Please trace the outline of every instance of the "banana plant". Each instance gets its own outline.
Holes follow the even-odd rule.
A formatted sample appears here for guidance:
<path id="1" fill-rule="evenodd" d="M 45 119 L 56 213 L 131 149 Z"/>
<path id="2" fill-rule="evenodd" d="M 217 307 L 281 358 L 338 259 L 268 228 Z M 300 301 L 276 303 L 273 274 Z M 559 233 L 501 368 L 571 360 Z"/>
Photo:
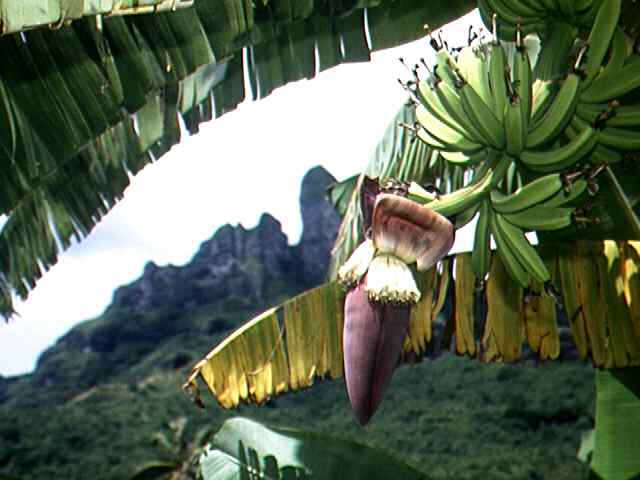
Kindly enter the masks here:
<path id="1" fill-rule="evenodd" d="M 232 110 L 246 98 L 261 99 L 280 86 L 303 78 L 312 79 L 318 72 L 345 62 L 369 61 L 371 52 L 419 38 L 425 22 L 437 27 L 473 9 L 472 0 L 442 1 L 442 8 L 426 8 L 421 1 L 395 2 L 384 0 L 336 2 L 273 0 L 269 1 L 153 0 L 144 2 L 82 2 L 52 1 L 42 8 L 26 8 L 21 0 L 6 0 L 0 9 L 0 56 L 5 60 L 0 67 L 0 161 L 2 165 L 0 214 L 9 216 L 0 234 L 0 315 L 9 316 L 12 311 L 12 293 L 25 298 L 43 273 L 56 263 L 58 255 L 75 239 L 83 239 L 123 195 L 131 176 L 181 141 L 180 118 L 191 135 L 197 132 L 200 124 Z M 246 75 L 250 88 L 244 89 Z"/>
<path id="2" fill-rule="evenodd" d="M 411 98 L 411 106 L 400 111 L 381 146 L 388 151 L 372 161 L 367 171 L 330 191 L 345 217 L 335 248 L 333 273 L 340 279 L 345 268 L 354 274 L 356 285 L 368 286 L 367 267 L 379 247 L 367 237 L 369 231 L 372 176 L 378 184 L 373 199 L 392 192 L 445 217 L 458 228 L 478 216 L 473 253 L 442 261 L 455 274 L 455 281 L 441 267 L 416 278 L 428 307 L 436 306 L 439 298 L 453 296 L 450 316 L 437 343 L 449 346 L 453 337 L 456 352 L 489 361 L 515 361 L 521 357 L 523 340 L 543 359 L 560 358 L 559 319 L 568 319 L 578 354 L 601 369 L 637 371 L 640 360 L 640 315 L 637 309 L 638 240 L 640 233 L 633 183 L 638 174 L 624 157 L 639 148 L 635 140 L 640 122 L 634 115 L 640 78 L 636 69 L 638 55 L 618 24 L 621 2 L 585 2 L 553 11 L 543 5 L 526 15 L 527 7 L 489 0 L 478 3 L 492 40 L 487 43 L 472 42 L 457 53 L 433 35 L 436 65 L 413 68 L 405 85 Z M 242 371 L 234 370 L 234 380 L 214 364 L 237 343 L 252 341 L 247 330 L 238 332 L 195 367 L 189 386 L 194 390 L 196 378 L 202 378 L 216 396 L 252 402 L 250 385 L 243 396 Z M 607 473 L 605 478 L 627 478 L 630 471 L 640 471 L 636 446 L 629 446 L 633 454 L 624 454 L 611 443 L 615 435 L 606 435 L 606 419 L 597 421 L 593 470 Z M 430 309 L 407 327 L 401 360 L 433 351 L 433 317 Z M 562 19 L 571 35 L 543 35 L 548 25 L 540 19 Z M 543 41 L 534 60 L 524 35 L 539 32 Z M 314 347 L 308 344 L 307 369 L 312 380 L 319 357 L 311 353 Z M 539 232 L 540 246 L 536 249 L 523 234 L 528 231 Z M 345 373 L 349 368 L 352 344 L 343 342 Z M 359 419 L 363 413 L 350 392 L 350 378 L 346 378 L 347 390 Z M 361 376 L 373 375 L 375 385 L 380 370 L 362 367 Z M 345 302 L 343 326 L 354 310 Z M 369 392 L 368 402 L 378 403 L 380 393 Z M 326 310 L 315 309 L 314 328 Z M 614 99 L 608 95 L 623 95 L 627 109 Z M 640 402 L 626 401 L 631 411 L 640 408 Z M 611 422 L 614 429 L 625 429 L 623 422 Z M 489 238 L 494 238 L 497 249 L 491 252 Z M 599 391 L 611 387 L 599 382 Z"/>

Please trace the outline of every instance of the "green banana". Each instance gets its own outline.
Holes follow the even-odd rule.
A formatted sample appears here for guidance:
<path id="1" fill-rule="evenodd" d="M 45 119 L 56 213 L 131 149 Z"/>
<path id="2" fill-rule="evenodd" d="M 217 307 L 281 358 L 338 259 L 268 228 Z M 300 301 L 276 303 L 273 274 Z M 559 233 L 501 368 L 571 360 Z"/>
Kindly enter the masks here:
<path id="1" fill-rule="evenodd" d="M 420 104 L 416 106 L 415 112 L 417 121 L 422 125 L 423 129 L 427 131 L 430 136 L 433 137 L 446 147 L 455 150 L 466 152 L 478 151 L 482 146 L 477 143 L 472 141 L 465 136 L 442 121 L 434 115 L 427 108 Z"/>
<path id="2" fill-rule="evenodd" d="M 538 122 L 533 125 L 528 134 L 526 148 L 534 148 L 546 143 L 553 141 L 566 126 L 574 112 L 577 101 L 580 78 L 577 73 L 572 72 L 567 77 L 557 93 L 548 109 Z"/>
<path id="3" fill-rule="evenodd" d="M 596 103 L 607 102 L 613 99 L 617 99 L 634 90 L 640 86 L 640 61 L 633 61 L 624 65 L 614 80 L 603 82 L 593 81 L 594 88 L 589 88 L 582 92 L 580 96 L 580 101 L 587 103 Z M 640 55 L 633 55 L 633 57 L 640 57 Z"/>
<path id="4" fill-rule="evenodd" d="M 548 199 L 540 203 L 540 205 L 549 208 L 561 207 L 572 202 L 581 196 L 587 188 L 588 182 L 581 178 L 571 183 L 568 193 L 563 189 Z"/>
<path id="5" fill-rule="evenodd" d="M 435 57 L 436 61 L 436 66 L 434 72 L 435 75 L 448 84 L 453 87 L 456 83 L 456 79 L 453 72 L 457 67 L 457 63 L 453 57 L 447 49 L 442 46 L 436 53 Z"/>
<path id="6" fill-rule="evenodd" d="M 443 107 L 446 111 L 448 116 L 455 122 L 462 127 L 466 136 L 474 142 L 486 144 L 483 134 L 469 118 L 464 109 L 459 95 L 457 91 L 446 83 L 441 81 L 436 84 L 436 91 Z"/>
<path id="7" fill-rule="evenodd" d="M 517 37 L 516 49 L 513 60 L 512 78 L 516 93 L 524 109 L 524 118 L 526 122 L 525 131 L 528 129 L 528 121 L 531 115 L 532 107 L 532 86 L 533 78 L 529 56 L 523 43 L 520 33 Z"/>
<path id="8" fill-rule="evenodd" d="M 498 254 L 502 260 L 506 270 L 513 279 L 523 288 L 528 288 L 531 280 L 529 273 L 520 262 L 507 240 L 504 231 L 499 228 L 497 224 L 497 214 L 491 209 L 489 209 L 489 223 L 491 232 L 496 244 L 496 249 Z"/>
<path id="9" fill-rule="evenodd" d="M 484 174 L 470 185 L 448 194 L 442 195 L 436 199 L 425 204 L 425 206 L 444 216 L 451 216 L 459 213 L 465 210 L 484 199 L 487 195 L 499 182 L 503 177 L 506 171 L 513 160 L 510 156 L 504 155 L 498 159 L 496 158 L 501 152 L 493 151 L 489 151 L 487 160 L 492 166 Z"/>
<path id="10" fill-rule="evenodd" d="M 617 102 L 610 102 L 606 104 L 602 103 L 595 104 L 579 103 L 576 108 L 576 114 L 588 123 L 593 124 L 599 119 L 603 118 L 603 125 L 615 127 L 636 127 L 640 126 L 640 104 L 618 106 Z"/>
<path id="11" fill-rule="evenodd" d="M 586 73 L 583 83 L 583 88 L 587 88 L 593 82 L 600 70 L 603 60 L 608 49 L 619 19 L 621 8 L 621 0 L 605 0 L 600 2 L 587 42 L 588 47 L 586 60 L 583 65 Z"/>
<path id="12" fill-rule="evenodd" d="M 498 117 L 491 110 L 478 94 L 462 76 L 458 75 L 459 81 L 458 89 L 462 103 L 463 108 L 471 122 L 480 130 L 484 137 L 486 143 L 497 149 L 502 149 L 505 145 L 505 133 L 501 120 L 504 114 L 504 109 Z"/>
<path id="13" fill-rule="evenodd" d="M 526 231 L 536 230 L 537 231 L 556 230 L 570 226 L 573 220 L 574 208 L 566 207 L 548 207 L 540 204 L 530 209 L 510 214 L 505 214 L 504 217 L 508 222 Z"/>
<path id="14" fill-rule="evenodd" d="M 483 280 L 489 271 L 491 255 L 490 244 L 490 207 L 489 203 L 485 201 L 480 206 L 480 213 L 476 225 L 474 236 L 474 241 L 472 255 L 472 269 L 477 279 Z"/>
<path id="15" fill-rule="evenodd" d="M 602 141 L 602 131 L 598 131 L 589 126 L 580 132 L 566 144 L 553 149 L 541 151 L 525 150 L 520 155 L 520 160 L 531 170 L 544 173 L 558 171 L 565 169 L 576 163 L 593 150 L 599 140 Z"/>
<path id="16" fill-rule="evenodd" d="M 534 77 L 542 81 L 546 81 L 550 80 L 555 81 L 561 78 L 566 72 L 569 59 L 578 32 L 577 28 L 565 22 L 560 22 L 551 24 L 542 40 L 541 49 L 534 70 Z"/>
<path id="17" fill-rule="evenodd" d="M 518 158 L 525 146 L 527 134 L 527 128 L 526 107 L 517 96 L 506 104 L 504 118 L 504 123 L 506 142 L 506 150 L 508 154 Z"/>
<path id="18" fill-rule="evenodd" d="M 532 107 L 530 115 L 530 123 L 537 123 L 545 113 L 552 102 L 557 92 L 557 83 L 550 80 L 545 80 L 537 79 L 533 82 L 532 89 Z"/>
<path id="19" fill-rule="evenodd" d="M 614 127 L 606 127 L 599 132 L 599 141 L 605 146 L 611 147 L 615 149 L 626 151 L 634 151 L 640 149 L 640 136 L 637 131 Z"/>
<path id="20" fill-rule="evenodd" d="M 517 167 L 517 163 L 513 162 L 509 167 L 505 175 L 505 179 L 503 185 L 505 193 L 509 194 L 513 192 L 521 186 L 522 182 L 520 174 Z"/>
<path id="21" fill-rule="evenodd" d="M 481 205 L 482 204 L 478 203 L 456 215 L 454 224 L 456 229 L 460 229 L 469 223 L 476 215 Z"/>
<path id="22" fill-rule="evenodd" d="M 493 95 L 489 79 L 489 52 L 486 44 L 482 44 L 475 46 L 469 46 L 462 49 L 459 54 L 457 61 L 458 67 L 463 75 L 480 96 L 486 104 L 493 108 Z"/>
<path id="23" fill-rule="evenodd" d="M 471 166 L 476 165 L 481 162 L 485 159 L 487 155 L 486 150 L 483 149 L 477 152 L 468 155 L 463 152 L 457 151 L 452 152 L 448 151 L 441 151 L 441 156 L 447 161 L 457 165 L 467 166 Z"/>
<path id="24" fill-rule="evenodd" d="M 507 88 L 506 83 L 507 61 L 505 52 L 499 40 L 495 37 L 490 45 L 489 68 L 489 80 L 493 97 L 493 112 L 497 118 L 502 118 L 507 100 Z"/>
<path id="25" fill-rule="evenodd" d="M 502 214 L 513 213 L 529 209 L 538 204 L 550 198 L 563 190 L 564 186 L 563 178 L 562 174 L 554 173 L 535 179 L 513 193 L 509 195 L 505 195 L 496 190 L 491 192 L 491 202 L 493 209 Z"/>
<path id="26" fill-rule="evenodd" d="M 430 134 L 426 129 L 422 128 L 416 128 L 414 131 L 418 139 L 419 139 L 428 146 L 441 152 L 446 151 L 456 152 L 458 150 L 454 147 L 446 144 L 437 139 Z"/>
<path id="27" fill-rule="evenodd" d="M 597 74 L 597 75 L 589 85 L 585 84 L 581 85 L 582 95 L 588 97 L 596 93 L 600 88 L 607 87 L 609 82 L 614 82 L 618 81 L 618 77 L 624 67 L 625 61 L 629 52 L 626 36 L 619 26 L 615 29 L 609 50 L 609 58 L 607 62 Z"/>
<path id="28" fill-rule="evenodd" d="M 436 90 L 437 86 L 446 84 L 438 77 L 434 77 L 433 86 L 429 85 L 428 82 L 419 82 L 418 87 L 419 97 L 422 105 L 438 118 L 452 128 L 456 130 L 461 134 L 467 136 L 467 130 L 450 115 L 442 102 L 441 97 Z"/>
<path id="29" fill-rule="evenodd" d="M 620 163 L 624 158 L 622 154 L 618 150 L 610 148 L 606 146 L 601 143 L 598 143 L 592 153 L 591 152 L 590 163 L 597 165 Z"/>
<path id="30" fill-rule="evenodd" d="M 523 230 L 510 223 L 500 214 L 496 213 L 494 217 L 494 222 L 496 230 L 503 239 L 508 250 L 512 251 L 516 258 L 527 272 L 537 280 L 543 284 L 549 281 L 551 277 L 550 273 L 538 253 L 525 236 Z"/>

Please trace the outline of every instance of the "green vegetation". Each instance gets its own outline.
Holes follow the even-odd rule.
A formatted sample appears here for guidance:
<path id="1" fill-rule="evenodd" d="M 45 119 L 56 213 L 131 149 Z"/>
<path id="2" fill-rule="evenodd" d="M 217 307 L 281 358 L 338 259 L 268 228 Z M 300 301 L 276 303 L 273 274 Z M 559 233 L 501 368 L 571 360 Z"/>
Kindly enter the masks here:
<path id="1" fill-rule="evenodd" d="M 69 334 L 48 356 L 56 359 L 57 380 L 45 384 L 41 373 L 8 380 L 9 399 L 0 406 L 0 474 L 26 479 L 47 478 L 84 479 L 117 479 L 129 477 L 151 461 L 174 461 L 176 456 L 189 457 L 192 439 L 214 434 L 226 419 L 238 414 L 264 422 L 319 432 L 380 448 L 437 479 L 505 479 L 586 478 L 586 466 L 575 459 L 582 432 L 593 427 L 594 403 L 593 370 L 579 363 L 546 364 L 534 369 L 521 366 L 487 365 L 446 354 L 439 360 L 399 369 L 381 407 L 369 426 L 363 430 L 353 418 L 342 382 L 324 382 L 310 390 L 272 400 L 262 408 L 242 407 L 236 411 L 224 411 L 210 401 L 206 410 L 199 410 L 179 388 L 192 364 L 214 344 L 227 327 L 250 314 L 243 310 L 231 314 L 209 307 L 175 319 L 182 332 L 150 343 L 121 342 L 110 352 L 85 352 L 70 347 Z M 88 337 L 111 322 L 106 317 L 79 326 L 70 333 L 81 331 Z M 144 319 L 145 331 L 156 329 L 150 317 Z M 187 420 L 179 440 L 174 426 L 181 423 Z M 94 362 L 82 362 L 83 355 L 93 356 Z M 118 315 L 111 311 L 112 322 Z M 118 365 L 127 358 L 126 366 Z"/>

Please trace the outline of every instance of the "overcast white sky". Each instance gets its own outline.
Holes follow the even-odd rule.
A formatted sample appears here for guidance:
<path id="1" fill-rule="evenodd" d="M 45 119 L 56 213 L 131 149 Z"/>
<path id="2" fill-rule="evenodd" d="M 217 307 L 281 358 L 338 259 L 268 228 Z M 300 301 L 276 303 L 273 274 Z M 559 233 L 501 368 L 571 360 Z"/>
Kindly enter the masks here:
<path id="1" fill-rule="evenodd" d="M 139 277 L 145 263 L 151 260 L 159 265 L 188 263 L 200 244 L 226 223 L 254 227 L 263 212 L 268 212 L 280 220 L 291 244 L 297 242 L 301 231 L 298 197 L 302 177 L 313 166 L 322 165 L 340 180 L 361 171 L 393 116 L 406 97 L 395 78 L 408 76 L 397 60 L 400 55 L 412 63 L 432 53 L 425 39 L 398 48 L 376 53 L 370 63 L 342 65 L 321 74 L 316 79 L 287 85 L 263 100 L 243 104 L 235 111 L 201 126 L 200 133 L 192 137 L 184 136 L 182 142 L 154 164 L 147 167 L 134 178 L 123 199 L 82 243 L 69 249 L 41 280 L 26 302 L 17 304 L 19 315 L 8 324 L 0 324 L 0 375 L 9 376 L 31 371 L 40 353 L 78 322 L 98 316 L 110 302 L 114 289 Z M 479 25 L 478 17 L 473 13 L 446 30 L 451 45 L 462 43 L 466 37 L 469 21 Z"/>

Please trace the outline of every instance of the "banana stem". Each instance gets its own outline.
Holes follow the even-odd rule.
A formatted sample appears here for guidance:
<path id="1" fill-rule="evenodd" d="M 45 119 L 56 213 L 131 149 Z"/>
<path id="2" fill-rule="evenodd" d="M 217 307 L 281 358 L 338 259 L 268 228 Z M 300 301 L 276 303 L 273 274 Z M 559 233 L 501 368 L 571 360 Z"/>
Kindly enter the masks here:
<path id="1" fill-rule="evenodd" d="M 631 205 L 625 193 L 610 167 L 608 166 L 604 169 L 610 181 L 613 188 L 613 193 L 621 205 L 628 222 L 633 233 L 633 239 L 640 239 L 640 222 Z"/>

